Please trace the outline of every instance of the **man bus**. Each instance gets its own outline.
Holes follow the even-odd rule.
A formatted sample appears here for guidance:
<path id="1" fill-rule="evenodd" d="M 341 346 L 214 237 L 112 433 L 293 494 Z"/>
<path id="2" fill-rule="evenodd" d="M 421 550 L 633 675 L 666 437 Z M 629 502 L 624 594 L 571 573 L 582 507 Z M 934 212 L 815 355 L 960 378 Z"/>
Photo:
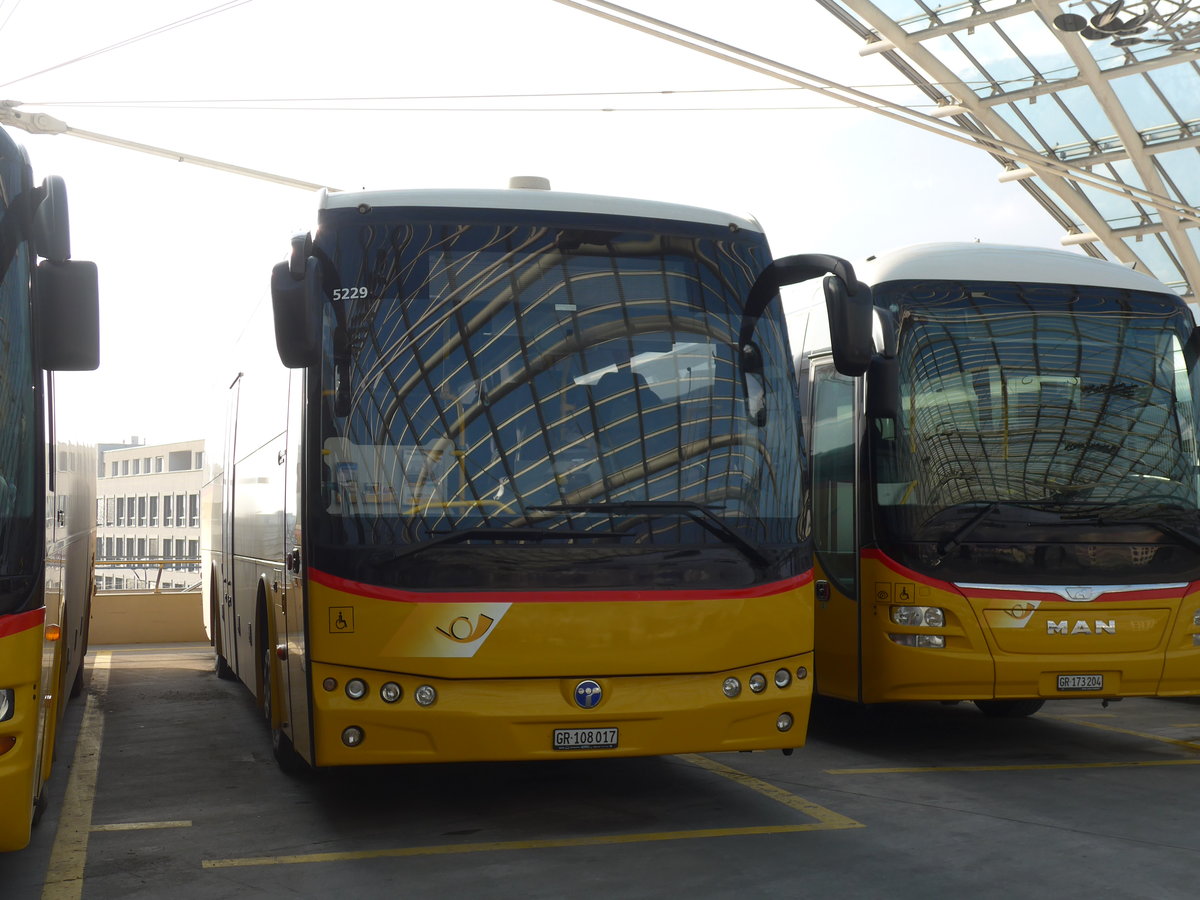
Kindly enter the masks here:
<path id="1" fill-rule="evenodd" d="M 222 471 L 206 492 L 211 618 L 218 673 L 238 676 L 254 693 L 270 723 L 276 755 L 286 770 L 328 765 L 649 755 L 691 751 L 792 749 L 804 743 L 809 710 L 812 639 L 811 554 L 800 530 L 802 454 L 788 340 L 776 298 L 779 285 L 837 270 L 839 283 L 854 279 L 845 262 L 821 255 L 774 261 L 755 221 L 691 207 L 518 187 L 506 190 L 325 193 L 314 234 L 300 236 L 272 276 L 272 301 L 245 330 L 242 372 L 231 383 Z"/>
<path id="2" fill-rule="evenodd" d="M 811 443 L 817 582 L 816 639 L 820 694 L 861 702 L 973 700 L 986 715 L 1031 715 L 1049 698 L 1171 697 L 1200 693 L 1200 443 L 1197 438 L 1198 334 L 1188 306 L 1156 280 L 1122 266 L 1063 251 L 977 244 L 938 244 L 913 247 L 875 258 L 858 270 L 871 289 L 873 307 L 839 307 L 841 338 L 857 378 L 835 372 L 824 315 L 811 317 L 798 362 Z"/>
<path id="3" fill-rule="evenodd" d="M 62 180 L 52 176 L 36 187 L 25 152 L 0 129 L 0 811 L 0 852 L 20 849 L 28 844 L 33 817 L 44 805 L 44 788 L 53 764 L 56 732 L 69 696 L 81 690 L 93 580 L 96 463 L 94 449 L 70 443 L 56 428 L 54 371 L 95 369 L 98 364 L 97 276 L 94 264 L 70 260 L 66 199 Z"/>

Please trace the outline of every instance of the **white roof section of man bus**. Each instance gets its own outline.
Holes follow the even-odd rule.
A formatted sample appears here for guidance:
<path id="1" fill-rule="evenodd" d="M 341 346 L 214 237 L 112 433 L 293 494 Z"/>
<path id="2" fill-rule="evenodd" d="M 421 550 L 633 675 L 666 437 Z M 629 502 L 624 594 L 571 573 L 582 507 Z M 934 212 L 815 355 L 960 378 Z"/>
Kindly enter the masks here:
<path id="1" fill-rule="evenodd" d="M 996 138 L 1021 157 L 994 150 L 999 176 L 1024 188 L 1064 228 L 1063 245 L 1079 245 L 1089 256 L 1112 258 L 1152 274 L 1174 292 L 1195 303 L 1200 287 L 1200 17 L 1199 0 L 816 0 L 863 39 L 861 55 L 881 54 L 915 89 L 905 104 L 946 118 L 980 141 Z M 1100 179 L 1127 191 L 1103 190 Z"/>
<path id="2" fill-rule="evenodd" d="M 959 280 L 1065 284 L 1099 286 L 1165 293 L 1171 293 L 1168 288 L 1156 279 L 1119 264 L 1094 258 L 1073 252 L 1047 248 L 963 242 L 948 242 L 915 245 L 883 253 L 855 267 L 857 276 L 869 284 L 900 280 L 950 279 Z"/>
<path id="3" fill-rule="evenodd" d="M 320 209 L 355 208 L 364 203 L 374 207 L 419 207 L 561 212 L 675 220 L 727 228 L 732 225 L 740 229 L 761 233 L 761 225 L 754 218 L 703 208 L 648 200 L 532 189 L 513 188 L 505 190 L 437 189 L 342 192 L 321 192 Z"/>
<path id="4" fill-rule="evenodd" d="M 510 188 L 506 190 L 463 190 L 458 187 L 444 190 L 321 192 L 320 209 L 352 209 L 363 203 L 373 206 L 430 206 L 436 208 L 516 210 L 535 212 L 580 212 L 591 215 L 624 216 L 693 222 L 726 228 L 733 226 L 753 232 L 762 232 L 762 228 L 755 218 L 694 206 L 622 197 L 609 197 L 599 194 L 530 190 L 526 188 Z"/>

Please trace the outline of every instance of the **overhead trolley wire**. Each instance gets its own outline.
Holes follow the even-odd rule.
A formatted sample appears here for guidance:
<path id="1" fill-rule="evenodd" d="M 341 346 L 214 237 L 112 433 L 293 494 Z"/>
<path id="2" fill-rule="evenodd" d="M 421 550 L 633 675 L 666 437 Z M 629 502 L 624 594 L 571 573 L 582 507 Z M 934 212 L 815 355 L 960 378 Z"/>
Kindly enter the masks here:
<path id="1" fill-rule="evenodd" d="M 156 36 L 247 4 L 254 0 L 230 0 L 221 4 L 130 37 L 98 49 L 5 82 L 0 83 L 1 88 L 87 60 Z M 8 22 L 7 18 L 0 28 Z"/>

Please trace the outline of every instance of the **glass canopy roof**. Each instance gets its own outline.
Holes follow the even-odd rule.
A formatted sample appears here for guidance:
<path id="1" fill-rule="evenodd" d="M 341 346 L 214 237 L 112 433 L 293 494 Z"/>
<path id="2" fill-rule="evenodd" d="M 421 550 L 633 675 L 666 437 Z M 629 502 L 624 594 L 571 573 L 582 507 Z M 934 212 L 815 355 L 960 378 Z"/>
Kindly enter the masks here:
<path id="1" fill-rule="evenodd" d="M 1200 23 L 1200 0 L 1141 0 L 1112 2 L 1035 0 L 875 0 L 817 0 L 823 6 L 864 38 L 863 56 L 880 52 L 937 105 L 932 115 L 955 123 L 987 146 L 1003 168 L 1000 179 L 1020 183 L 1065 229 L 1063 245 L 1078 245 L 1092 256 L 1113 258 L 1150 273 L 1190 301 L 1195 301 L 1200 279 Z"/>

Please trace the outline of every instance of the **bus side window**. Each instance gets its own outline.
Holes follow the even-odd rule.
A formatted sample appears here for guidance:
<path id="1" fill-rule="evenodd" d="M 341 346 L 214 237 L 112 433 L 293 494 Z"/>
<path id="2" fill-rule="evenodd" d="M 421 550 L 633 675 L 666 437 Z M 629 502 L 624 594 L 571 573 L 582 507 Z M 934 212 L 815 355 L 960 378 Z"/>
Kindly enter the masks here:
<path id="1" fill-rule="evenodd" d="M 851 598 L 857 598 L 857 569 L 855 472 L 854 381 L 837 373 L 830 364 L 813 368 L 812 475 L 813 532 L 817 553 L 826 574 L 842 593 Z"/>

